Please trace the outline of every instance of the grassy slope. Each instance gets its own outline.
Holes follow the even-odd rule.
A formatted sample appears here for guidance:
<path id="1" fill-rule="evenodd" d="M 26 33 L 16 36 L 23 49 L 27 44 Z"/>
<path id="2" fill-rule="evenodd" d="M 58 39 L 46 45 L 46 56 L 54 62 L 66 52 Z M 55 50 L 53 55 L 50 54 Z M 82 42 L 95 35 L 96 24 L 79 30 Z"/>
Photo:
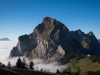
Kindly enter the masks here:
<path id="1" fill-rule="evenodd" d="M 0 68 L 0 75 L 21 75 L 15 72 L 11 71 L 10 70 L 5 68 L 4 70 L 4 68 Z"/>
<path id="2" fill-rule="evenodd" d="M 79 67 L 81 70 L 81 72 L 94 71 L 95 72 L 99 70 L 100 70 L 100 64 L 96 63 L 98 62 L 92 63 L 92 61 L 88 58 L 82 58 L 84 59 L 80 59 L 79 61 L 72 60 L 68 63 L 66 64 L 72 67 L 71 70 L 72 72 L 76 72 L 77 71 L 77 67 Z"/>
<path id="3" fill-rule="evenodd" d="M 26 69 L 22 69 L 14 68 L 15 69 L 11 68 L 9 69 L 7 68 L 0 68 L 0 75 L 59 75 L 61 74 L 51 73 L 39 71 L 30 70 Z"/>

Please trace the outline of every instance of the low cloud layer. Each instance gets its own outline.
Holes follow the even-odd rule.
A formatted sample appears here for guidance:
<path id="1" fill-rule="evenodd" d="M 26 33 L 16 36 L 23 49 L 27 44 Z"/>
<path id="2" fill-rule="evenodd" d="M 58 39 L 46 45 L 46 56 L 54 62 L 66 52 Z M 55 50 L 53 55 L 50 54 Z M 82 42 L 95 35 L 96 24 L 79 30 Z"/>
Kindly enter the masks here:
<path id="1" fill-rule="evenodd" d="M 11 50 L 12 50 L 12 48 L 16 46 L 18 41 L 0 41 L 0 62 L 4 63 L 6 66 L 9 60 L 10 61 L 12 66 L 14 66 L 15 65 L 18 58 L 19 57 L 9 58 L 11 59 L 8 58 Z M 30 61 L 33 61 L 35 65 L 34 64 L 34 69 L 37 70 L 41 70 L 41 68 L 45 71 L 52 72 L 56 72 L 58 68 L 61 72 L 64 68 L 65 69 L 66 66 L 64 65 L 58 65 L 58 63 L 56 62 L 48 64 L 43 63 L 43 60 L 39 59 L 35 59 Z M 26 63 L 29 64 L 30 60 L 26 58 L 24 59 L 26 59 Z M 23 59 L 23 57 L 20 58 Z"/>
<path id="2" fill-rule="evenodd" d="M 17 45 L 17 41 L 0 41 L 0 62 L 5 63 L 3 64 L 7 64 L 9 55 L 11 50 L 13 50 L 11 49 Z"/>

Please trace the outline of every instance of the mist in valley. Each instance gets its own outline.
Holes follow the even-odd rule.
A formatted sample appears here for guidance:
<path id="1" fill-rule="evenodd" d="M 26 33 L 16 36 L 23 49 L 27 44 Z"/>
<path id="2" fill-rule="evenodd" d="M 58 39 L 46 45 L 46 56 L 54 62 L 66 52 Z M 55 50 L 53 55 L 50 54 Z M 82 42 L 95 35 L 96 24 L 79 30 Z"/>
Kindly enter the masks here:
<path id="1" fill-rule="evenodd" d="M 4 63 L 3 64 L 7 65 L 10 60 L 11 66 L 15 66 L 18 58 L 20 58 L 18 57 L 9 58 L 10 52 L 12 49 L 12 48 L 16 46 L 18 41 L 0 41 L 0 62 Z M 62 71 L 66 68 L 66 65 L 59 65 L 59 63 L 58 62 L 48 63 L 50 64 L 45 64 L 42 59 L 37 59 L 31 60 L 27 59 L 29 58 L 21 57 L 20 56 L 21 60 L 23 60 L 23 58 L 25 58 L 26 62 L 26 63 L 28 66 L 30 62 L 33 61 L 34 65 L 34 69 L 37 70 L 41 70 L 42 67 L 43 71 L 52 72 L 54 72 L 54 74 L 57 70 L 58 68 L 61 72 Z"/>

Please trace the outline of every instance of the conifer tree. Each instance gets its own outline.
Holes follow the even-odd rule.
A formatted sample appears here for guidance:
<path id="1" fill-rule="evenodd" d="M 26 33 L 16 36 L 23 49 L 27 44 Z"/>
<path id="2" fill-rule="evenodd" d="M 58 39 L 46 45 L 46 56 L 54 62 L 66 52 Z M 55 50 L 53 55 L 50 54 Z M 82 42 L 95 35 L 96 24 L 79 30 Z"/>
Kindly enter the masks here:
<path id="1" fill-rule="evenodd" d="M 21 64 L 21 68 L 27 69 L 26 68 L 26 62 L 24 57 L 23 60 Z"/>
<path id="2" fill-rule="evenodd" d="M 11 64 L 9 60 L 7 67 L 10 68 L 11 66 Z"/>
<path id="3" fill-rule="evenodd" d="M 42 67 L 40 71 L 43 71 Z"/>
<path id="4" fill-rule="evenodd" d="M 30 70 L 31 69 L 35 69 L 33 68 L 34 64 L 32 60 L 29 65 Z"/>
<path id="5" fill-rule="evenodd" d="M 57 68 L 57 73 L 61 73 L 60 72 Z"/>
<path id="6" fill-rule="evenodd" d="M 16 67 L 19 68 L 21 68 L 22 64 L 20 57 L 19 57 L 16 63 Z"/>

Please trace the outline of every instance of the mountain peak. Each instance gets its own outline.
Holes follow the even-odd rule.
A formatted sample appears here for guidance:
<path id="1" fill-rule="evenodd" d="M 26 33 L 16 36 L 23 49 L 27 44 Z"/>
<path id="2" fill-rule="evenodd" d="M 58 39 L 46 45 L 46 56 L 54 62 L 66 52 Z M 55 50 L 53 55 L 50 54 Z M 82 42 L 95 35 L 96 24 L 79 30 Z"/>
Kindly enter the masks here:
<path id="1" fill-rule="evenodd" d="M 52 37 L 52 40 L 54 37 L 57 38 L 57 36 L 59 36 L 61 33 L 63 36 L 66 36 L 65 34 L 69 33 L 69 31 L 68 28 L 62 23 L 60 21 L 58 21 L 55 19 L 54 18 L 46 17 L 43 19 L 42 23 L 38 25 L 33 32 L 35 34 L 35 36 L 37 36 L 38 39 L 39 39 L 41 38 L 46 40 Z M 66 33 L 64 34 L 64 33 Z"/>
<path id="2" fill-rule="evenodd" d="M 55 21 L 56 23 L 56 19 L 48 17 L 45 17 L 42 22 L 42 23 L 47 25 L 50 24 L 54 24 Z"/>
<path id="3" fill-rule="evenodd" d="M 78 32 L 80 34 L 84 33 L 79 29 L 75 31 Z"/>
<path id="4" fill-rule="evenodd" d="M 79 28 L 78 31 L 81 31 Z"/>
<path id="5" fill-rule="evenodd" d="M 92 31 L 91 31 L 87 34 L 90 36 L 94 35 Z"/>

